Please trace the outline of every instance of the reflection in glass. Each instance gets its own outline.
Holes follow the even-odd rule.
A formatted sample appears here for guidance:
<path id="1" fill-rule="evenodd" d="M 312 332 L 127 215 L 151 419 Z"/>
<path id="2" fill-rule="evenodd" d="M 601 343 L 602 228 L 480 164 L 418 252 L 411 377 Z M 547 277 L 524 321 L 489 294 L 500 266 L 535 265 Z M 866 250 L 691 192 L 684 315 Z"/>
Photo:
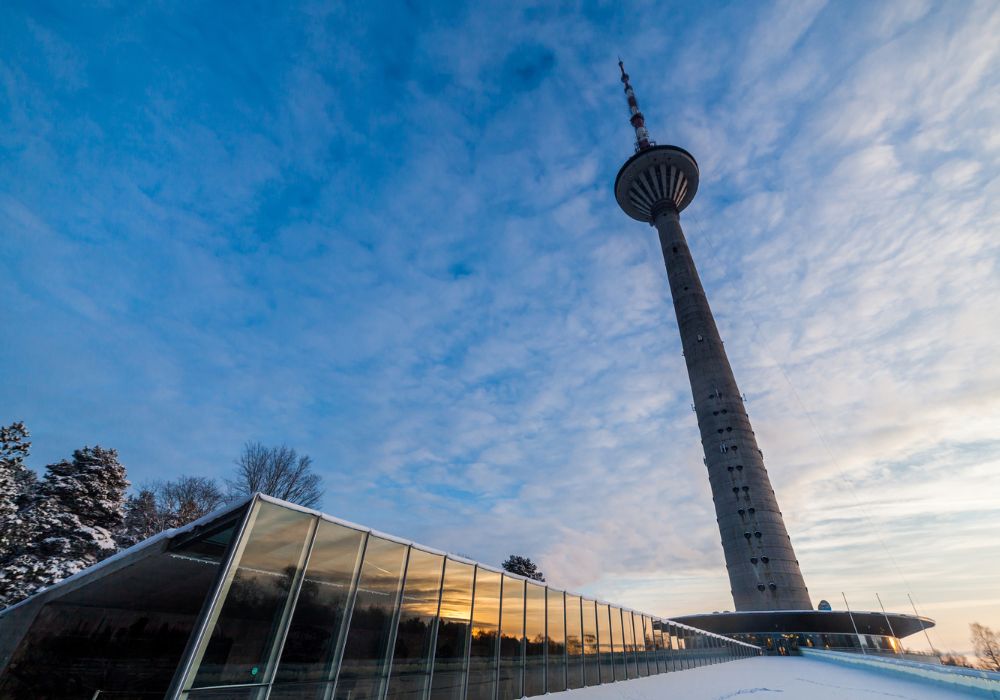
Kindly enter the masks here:
<path id="1" fill-rule="evenodd" d="M 244 549 L 236 568 L 198 669 L 193 686 L 258 683 L 267 676 L 274 644 L 286 607 L 291 587 L 305 556 L 307 536 L 315 520 L 314 516 L 261 501 Z"/>
<path id="2" fill-rule="evenodd" d="M 436 700 L 461 700 L 465 678 L 465 659 L 472 606 L 474 567 L 469 564 L 449 559 L 446 561 L 439 617 L 435 657 L 432 678 L 431 699 Z"/>
<path id="3" fill-rule="evenodd" d="M 503 578 L 499 681 L 498 700 L 514 700 L 524 695 L 522 690 L 524 623 L 524 581 L 504 575 Z"/>
<path id="4" fill-rule="evenodd" d="M 360 559 L 361 546 L 366 533 L 323 520 L 319 522 L 315 538 L 275 679 L 279 683 L 313 680 L 333 680 L 335 669 L 335 654 L 341 633 L 350 591 Z"/>
<path id="5" fill-rule="evenodd" d="M 649 675 L 649 671 L 648 660 L 651 655 L 646 653 L 646 619 L 638 613 L 633 613 L 636 642 L 636 656 L 639 676 L 644 677 Z"/>
<path id="6" fill-rule="evenodd" d="M 525 696 L 532 696 L 544 694 L 545 690 L 545 610 L 545 588 L 536 584 L 527 582 L 526 587 L 525 633 L 525 663 L 524 686 Z"/>
<path id="7" fill-rule="evenodd" d="M 161 698 L 166 693 L 203 604 L 217 578 L 236 529 L 246 510 L 242 509 L 223 523 L 175 538 L 164 551 L 141 557 L 128 566 L 125 578 L 112 574 L 55 597 L 40 610 L 0 675 L 0 699 L 75 698 L 74 690 L 89 700 L 97 688 L 112 697 Z M 0 637 L 17 634 L 16 612 L 0 620 Z M 72 673 L 54 673 L 53 669 L 72 669 Z"/>
<path id="8" fill-rule="evenodd" d="M 585 664 L 585 682 L 588 687 L 600 684 L 599 660 L 598 651 L 597 621 L 596 602 L 588 600 L 582 600 L 583 612 L 583 648 Z"/>
<path id="9" fill-rule="evenodd" d="M 342 661 L 336 687 L 336 698 L 347 700 L 362 700 L 378 697 L 388 669 L 389 643 L 407 550 L 406 545 L 369 535 L 362 563 Z"/>
<path id="10" fill-rule="evenodd" d="M 629 678 L 624 650 L 624 632 L 622 614 L 622 609 L 613 606 L 610 608 L 611 616 L 611 626 L 613 655 L 614 659 L 615 679 L 617 680 Z"/>
<path id="11" fill-rule="evenodd" d="M 388 700 L 409 700 L 422 698 L 429 685 L 431 656 L 434 627 L 437 615 L 444 559 L 443 555 L 433 554 L 411 547 L 403 588 L 387 696 Z"/>
<path id="12" fill-rule="evenodd" d="M 669 671 L 670 669 L 667 663 L 667 655 L 664 637 L 664 627 L 665 623 L 656 619 L 653 623 L 653 640 L 655 651 L 655 660 L 657 673 L 664 673 Z"/>
<path id="13" fill-rule="evenodd" d="M 597 621 L 600 655 L 600 683 L 608 683 L 621 679 L 616 677 L 614 669 L 613 656 L 610 606 L 602 603 L 597 603 Z"/>
<path id="14" fill-rule="evenodd" d="M 634 632 L 633 613 L 624 609 L 622 612 L 624 635 L 624 641 L 623 645 L 625 652 L 625 656 L 627 668 L 627 673 L 629 678 L 634 678 L 638 677 L 636 654 L 636 638 Z"/>
<path id="15" fill-rule="evenodd" d="M 567 688 L 576 689 L 584 686 L 583 650 L 581 619 L 581 600 L 579 596 L 566 594 L 566 638 L 567 660 Z"/>
<path id="16" fill-rule="evenodd" d="M 547 650 L 546 673 L 546 692 L 559 692 L 566 690 L 566 660 L 564 591 L 547 589 Z"/>
<path id="17" fill-rule="evenodd" d="M 496 654 L 500 614 L 501 574 L 477 567 L 473 602 L 472 629 L 470 640 L 469 663 L 466 699 L 471 700 L 493 700 L 496 681 Z"/>

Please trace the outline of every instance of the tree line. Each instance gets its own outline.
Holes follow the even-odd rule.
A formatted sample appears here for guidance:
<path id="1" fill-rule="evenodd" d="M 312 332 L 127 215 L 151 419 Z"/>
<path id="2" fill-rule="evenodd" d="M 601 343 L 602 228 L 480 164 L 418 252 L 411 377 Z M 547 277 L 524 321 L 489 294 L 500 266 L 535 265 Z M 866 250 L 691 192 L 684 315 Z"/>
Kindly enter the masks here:
<path id="1" fill-rule="evenodd" d="M 86 446 L 73 452 L 71 457 L 45 466 L 40 476 L 26 464 L 31 450 L 30 434 L 23 421 L 0 427 L 0 608 L 6 607 L 85 568 L 162 531 L 184 525 L 224 505 L 259 492 L 309 507 L 319 506 L 323 486 L 310 458 L 285 445 L 272 447 L 256 442 L 247 442 L 235 462 L 233 476 L 222 481 L 200 476 L 181 475 L 173 479 L 149 483 L 133 490 L 116 449 Z"/>

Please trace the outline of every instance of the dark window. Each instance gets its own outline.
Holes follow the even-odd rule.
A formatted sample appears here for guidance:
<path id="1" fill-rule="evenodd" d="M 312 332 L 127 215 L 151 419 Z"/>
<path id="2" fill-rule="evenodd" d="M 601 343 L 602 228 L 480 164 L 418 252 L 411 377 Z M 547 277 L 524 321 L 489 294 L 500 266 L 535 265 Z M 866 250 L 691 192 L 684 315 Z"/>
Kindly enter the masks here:
<path id="1" fill-rule="evenodd" d="M 615 607 L 610 607 L 611 619 L 612 645 L 614 658 L 615 676 L 616 680 L 628 679 L 625 661 L 624 630 L 622 615 L 622 610 Z"/>
<path id="2" fill-rule="evenodd" d="M 565 635 L 565 608 L 563 591 L 548 589 L 546 610 L 547 618 L 547 661 L 546 678 L 547 692 L 559 692 L 566 689 L 565 673 L 566 669 L 565 656 L 566 652 Z"/>
<path id="3" fill-rule="evenodd" d="M 197 672 L 193 686 L 258 683 L 264 676 L 286 607 L 291 586 L 304 559 L 307 536 L 315 520 L 314 516 L 265 502 L 259 502 L 251 531 L 229 587 Z"/>
<path id="4" fill-rule="evenodd" d="M 53 599 L 37 615 L 0 678 L 0 698 L 92 698 L 96 689 L 109 693 L 107 697 L 160 698 L 164 697 L 205 599 L 220 573 L 220 565 L 246 510 L 241 510 L 238 515 L 210 528 L 177 537 L 165 551 L 138 559 L 123 571 L 110 574 Z M 4 634 L 10 633 L 14 617 L 10 613 L 1 626 Z"/>
<path id="5" fill-rule="evenodd" d="M 588 687 L 600 684 L 599 669 L 596 605 L 595 601 L 583 600 L 583 647 L 585 667 L 585 682 Z"/>
<path id="6" fill-rule="evenodd" d="M 276 678 L 278 683 L 329 679 L 334 669 L 336 645 L 341 631 L 350 590 L 360 558 L 361 546 L 365 533 L 326 521 L 320 521 L 312 551 L 283 651 Z"/>
<path id="7" fill-rule="evenodd" d="M 522 687 L 524 625 L 524 581 L 505 576 L 503 578 L 501 632 L 500 645 L 499 700 L 514 700 L 523 696 Z"/>
<path id="8" fill-rule="evenodd" d="M 501 574 L 478 568 L 477 570 L 473 603 L 472 626 L 466 700 L 493 700 L 496 680 L 496 648 L 500 615 Z"/>
<path id="9" fill-rule="evenodd" d="M 432 676 L 431 700 L 456 700 L 461 698 L 465 677 L 465 659 L 472 604 L 474 569 L 472 565 L 450 559 L 446 561 L 439 616 L 435 658 Z"/>
<path id="10" fill-rule="evenodd" d="M 430 676 L 430 662 L 434 628 L 440 594 L 444 556 L 411 548 L 406 570 L 387 696 L 388 700 L 411 700 L 423 697 Z"/>
<path id="11" fill-rule="evenodd" d="M 390 635 L 400 589 L 407 547 L 403 544 L 369 535 L 362 563 L 342 661 L 337 682 L 336 697 L 355 700 L 377 697 L 383 684 L 387 679 Z"/>
<path id="12" fill-rule="evenodd" d="M 567 658 L 567 688 L 576 689 L 584 686 L 583 650 L 581 619 L 581 602 L 580 597 L 566 594 L 566 636 Z"/>
<path id="13" fill-rule="evenodd" d="M 546 640 L 545 633 L 545 588 L 536 584 L 527 583 L 525 626 L 526 650 L 524 685 L 525 696 L 544 695 L 544 656 Z"/>

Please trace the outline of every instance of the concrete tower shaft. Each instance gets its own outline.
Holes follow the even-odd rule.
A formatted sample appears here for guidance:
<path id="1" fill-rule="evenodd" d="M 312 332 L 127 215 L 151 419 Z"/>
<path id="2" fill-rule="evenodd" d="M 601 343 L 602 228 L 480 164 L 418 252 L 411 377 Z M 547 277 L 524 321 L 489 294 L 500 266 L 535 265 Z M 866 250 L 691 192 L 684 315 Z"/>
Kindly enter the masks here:
<path id="1" fill-rule="evenodd" d="M 753 431 L 705 293 L 683 232 L 676 209 L 663 206 L 652 223 L 658 231 L 690 382 L 729 577 L 736 610 L 811 610 L 811 602 Z"/>
<path id="2" fill-rule="evenodd" d="M 753 431 L 705 293 L 679 221 L 679 213 L 693 200 L 700 180 L 696 159 L 680 147 L 655 145 L 650 140 L 627 74 L 619 61 L 630 113 L 630 121 L 636 132 L 636 152 L 620 169 L 615 184 L 615 196 L 622 209 L 632 218 L 655 226 L 659 235 L 687 367 L 729 577 L 736 610 L 810 610 L 812 605 Z"/>

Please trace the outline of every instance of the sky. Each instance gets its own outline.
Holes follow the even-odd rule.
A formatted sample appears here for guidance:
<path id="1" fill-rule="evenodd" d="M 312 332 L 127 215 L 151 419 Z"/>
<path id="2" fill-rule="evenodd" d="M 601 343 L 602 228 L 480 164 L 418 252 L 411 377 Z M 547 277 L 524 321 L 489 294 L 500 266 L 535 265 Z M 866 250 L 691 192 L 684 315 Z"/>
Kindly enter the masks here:
<path id="1" fill-rule="evenodd" d="M 613 177 L 634 146 L 616 60 L 624 58 L 653 139 L 687 148 L 701 165 L 700 192 L 682 217 L 814 603 L 859 609 L 911 610 L 907 594 L 938 623 L 930 639 L 940 649 L 968 650 L 968 622 L 1000 626 L 1000 219 L 1000 7 L 994 2 L 558 3 L 54 3 L 13 1 L 0 4 L 0 423 L 24 419 L 32 433 L 35 470 L 92 444 L 117 448 L 135 486 L 184 474 L 226 478 L 244 442 L 285 443 L 312 457 L 325 482 L 325 512 L 491 564 L 514 552 L 534 558 L 552 583 L 663 616 L 733 608 L 661 253 L 653 229 L 625 217 L 612 198 Z"/>

